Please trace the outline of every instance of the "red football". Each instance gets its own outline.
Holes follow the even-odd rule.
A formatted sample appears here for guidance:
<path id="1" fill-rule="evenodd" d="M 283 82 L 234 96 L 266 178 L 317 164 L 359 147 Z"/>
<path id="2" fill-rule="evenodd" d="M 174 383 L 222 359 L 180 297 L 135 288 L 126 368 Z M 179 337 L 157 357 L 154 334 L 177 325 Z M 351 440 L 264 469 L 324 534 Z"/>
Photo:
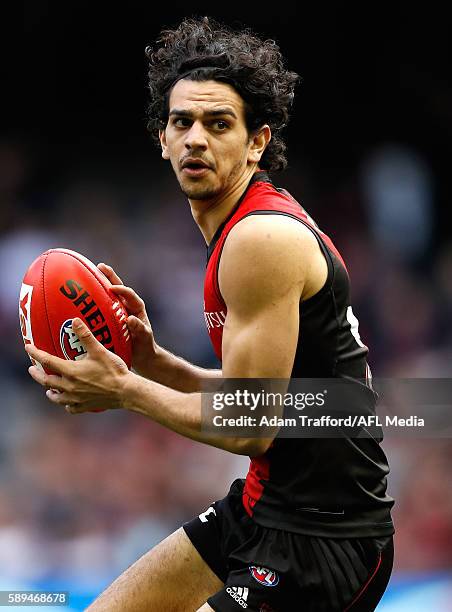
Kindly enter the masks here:
<path id="1" fill-rule="evenodd" d="M 83 320 L 95 336 L 107 349 L 120 356 L 130 369 L 132 348 L 130 337 L 126 323 L 127 314 L 120 300 L 110 289 L 111 283 L 90 260 L 78 253 L 67 249 L 60 248 L 49 250 L 40 255 L 29 267 L 24 277 L 20 293 L 19 308 L 20 325 L 25 345 L 31 343 L 38 348 L 59 357 L 71 360 L 82 359 L 86 354 L 85 348 L 72 330 L 72 320 L 77 317 Z"/>

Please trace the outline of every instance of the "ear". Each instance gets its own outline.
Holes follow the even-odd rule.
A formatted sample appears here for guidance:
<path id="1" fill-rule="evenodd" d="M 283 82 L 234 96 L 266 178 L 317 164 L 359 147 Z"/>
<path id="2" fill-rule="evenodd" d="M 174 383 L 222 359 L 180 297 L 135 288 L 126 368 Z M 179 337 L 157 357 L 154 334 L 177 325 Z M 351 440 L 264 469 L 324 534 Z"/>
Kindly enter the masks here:
<path id="1" fill-rule="evenodd" d="M 159 137 L 161 145 L 162 151 L 162 158 L 169 161 L 170 157 L 168 152 L 168 148 L 166 138 L 166 131 L 164 130 L 159 130 Z"/>
<path id="2" fill-rule="evenodd" d="M 269 126 L 265 124 L 256 132 L 252 136 L 250 142 L 250 146 L 248 154 L 248 163 L 259 163 L 260 160 L 267 146 L 271 139 L 271 130 Z"/>

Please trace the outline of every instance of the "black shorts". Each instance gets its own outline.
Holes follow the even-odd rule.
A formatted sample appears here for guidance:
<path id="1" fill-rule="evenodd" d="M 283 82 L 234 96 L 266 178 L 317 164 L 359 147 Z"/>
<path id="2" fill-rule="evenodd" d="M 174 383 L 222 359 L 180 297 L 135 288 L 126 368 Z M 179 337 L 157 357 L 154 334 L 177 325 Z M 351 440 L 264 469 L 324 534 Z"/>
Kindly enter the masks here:
<path id="1" fill-rule="evenodd" d="M 241 494 L 243 487 L 243 480 L 236 480 L 225 498 L 212 504 L 203 514 L 184 525 L 184 529 L 193 544 L 204 560 L 224 584 L 224 588 L 208 599 L 209 604 L 216 612 L 235 612 L 246 609 L 250 612 L 346 612 L 369 612 L 375 609 L 389 581 L 393 563 L 393 536 L 365 538 L 327 538 L 304 535 L 260 526 L 249 517 L 242 506 Z"/>

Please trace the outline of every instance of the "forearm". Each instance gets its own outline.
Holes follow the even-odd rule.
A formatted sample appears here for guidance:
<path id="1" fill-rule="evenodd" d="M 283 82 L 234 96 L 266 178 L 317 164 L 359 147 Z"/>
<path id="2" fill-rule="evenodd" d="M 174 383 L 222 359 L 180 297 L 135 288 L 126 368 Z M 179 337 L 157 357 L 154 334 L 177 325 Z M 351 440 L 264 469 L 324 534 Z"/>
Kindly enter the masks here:
<path id="1" fill-rule="evenodd" d="M 201 380 L 211 378 L 221 378 L 222 374 L 222 370 L 208 369 L 197 366 L 173 354 L 169 351 L 161 347 L 156 347 L 154 356 L 147 369 L 145 377 L 169 388 L 187 393 L 197 392 L 202 390 Z"/>
<path id="2" fill-rule="evenodd" d="M 131 411 L 139 413 L 147 417 L 169 429 L 191 439 L 237 454 L 252 456 L 262 454 L 262 440 L 254 439 L 228 436 L 216 436 L 201 430 L 201 404 L 202 396 L 200 392 L 193 392 L 185 393 L 153 381 L 149 380 L 130 372 L 124 382 L 122 392 L 122 407 Z"/>

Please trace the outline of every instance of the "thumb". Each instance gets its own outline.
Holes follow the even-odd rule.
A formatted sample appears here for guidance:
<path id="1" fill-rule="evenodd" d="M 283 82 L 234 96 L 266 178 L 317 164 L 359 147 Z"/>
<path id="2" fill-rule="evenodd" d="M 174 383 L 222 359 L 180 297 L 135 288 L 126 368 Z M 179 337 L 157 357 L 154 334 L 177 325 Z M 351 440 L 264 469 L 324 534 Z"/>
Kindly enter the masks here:
<path id="1" fill-rule="evenodd" d="M 93 335 L 87 326 L 82 320 L 78 318 L 74 318 L 72 322 L 72 328 L 73 330 L 88 352 L 97 351 L 99 347 L 99 343 Z"/>

